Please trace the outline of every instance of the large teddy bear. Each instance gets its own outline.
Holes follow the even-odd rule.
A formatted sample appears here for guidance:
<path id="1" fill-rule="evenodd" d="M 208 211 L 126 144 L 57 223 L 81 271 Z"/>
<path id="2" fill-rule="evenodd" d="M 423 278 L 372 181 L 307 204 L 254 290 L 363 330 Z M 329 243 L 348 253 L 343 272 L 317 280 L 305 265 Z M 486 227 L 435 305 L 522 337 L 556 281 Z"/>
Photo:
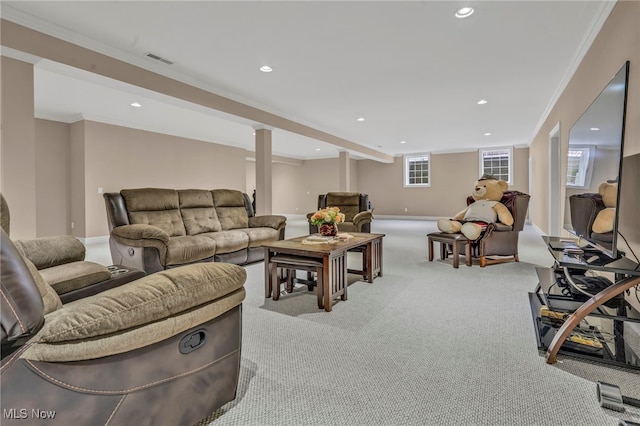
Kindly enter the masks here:
<path id="1" fill-rule="evenodd" d="M 613 231 L 613 226 L 615 218 L 617 197 L 617 190 L 618 186 L 617 182 L 603 182 L 599 187 L 598 191 L 606 208 L 598 212 L 596 217 L 592 226 L 592 231 L 598 233 L 605 233 Z"/>
<path id="2" fill-rule="evenodd" d="M 462 233 L 468 240 L 477 240 L 488 224 L 498 221 L 509 226 L 513 225 L 514 220 L 512 215 L 505 205 L 500 202 L 504 193 L 509 188 L 506 182 L 489 175 L 483 175 L 476 183 L 472 193 L 472 197 L 475 201 L 464 210 L 455 215 L 452 219 L 439 219 L 437 222 L 438 229 L 442 232 L 451 233 Z"/>

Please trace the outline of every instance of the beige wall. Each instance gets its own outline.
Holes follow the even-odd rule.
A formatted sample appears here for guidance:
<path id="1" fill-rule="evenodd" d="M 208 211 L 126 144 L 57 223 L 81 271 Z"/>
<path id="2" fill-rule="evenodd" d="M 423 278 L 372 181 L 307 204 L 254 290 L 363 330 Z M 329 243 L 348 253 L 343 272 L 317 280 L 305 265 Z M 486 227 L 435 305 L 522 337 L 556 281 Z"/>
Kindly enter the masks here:
<path id="1" fill-rule="evenodd" d="M 384 164 L 368 160 L 360 160 L 358 176 L 360 192 L 368 194 L 376 213 L 380 215 L 441 217 L 454 215 L 466 207 L 466 197 L 470 194 L 476 180 L 480 177 L 479 166 L 479 155 L 477 151 L 431 155 L 431 174 L 432 186 L 423 188 L 404 188 L 403 183 L 403 157 L 396 157 L 394 164 Z M 514 149 L 514 181 L 510 189 L 528 192 L 528 148 Z"/>
<path id="2" fill-rule="evenodd" d="M 2 120 L 1 127 L 0 169 L 1 177 L 0 188 L 8 203 L 11 214 L 10 234 L 12 238 L 32 238 L 36 236 L 36 182 L 34 98 L 33 79 L 33 68 L 31 64 L 0 56 L 1 82 L 1 95 L 2 103 L 0 111 Z"/>
<path id="3" fill-rule="evenodd" d="M 70 191 L 71 174 L 70 169 L 70 136 L 70 125 L 53 121 L 35 119 L 35 141 L 36 149 L 35 153 L 36 201 L 36 233 L 38 237 L 69 234 L 71 230 L 70 225 L 71 196 Z"/>
<path id="4" fill-rule="evenodd" d="M 102 188 L 104 192 L 116 192 L 124 188 L 149 187 L 216 189 L 221 188 L 235 189 L 244 191 L 246 187 L 246 175 L 245 166 L 246 150 L 232 147 L 100 123 L 85 120 L 85 180 L 84 184 L 86 228 L 83 236 L 91 237 L 108 235 L 103 195 L 98 193 L 98 188 Z"/>
<path id="5" fill-rule="evenodd" d="M 116 192 L 124 188 L 151 187 L 215 189 L 222 188 L 245 190 L 245 165 L 246 151 L 242 149 L 89 121 L 80 121 L 70 125 L 46 120 L 36 120 L 36 147 L 35 151 L 37 191 L 37 233 L 38 237 L 53 235 L 68 234 L 83 238 L 108 236 L 104 199 L 97 189 L 102 188 L 103 192 Z M 14 182 L 13 187 L 20 188 L 20 182 Z"/>
<path id="6" fill-rule="evenodd" d="M 640 2 L 622 1 L 616 5 L 567 86 L 533 140 L 530 149 L 535 166 L 533 172 L 534 202 L 533 221 L 544 233 L 549 229 L 548 217 L 549 205 L 548 193 L 550 172 L 548 166 L 549 151 L 548 144 L 549 134 L 557 123 L 561 122 L 561 152 L 566 152 L 568 148 L 568 137 L 570 129 L 601 91 L 627 60 L 631 62 L 628 92 L 626 127 L 624 153 L 625 157 L 640 152 Z M 562 170 L 566 170 L 566 156 L 562 160 Z"/>

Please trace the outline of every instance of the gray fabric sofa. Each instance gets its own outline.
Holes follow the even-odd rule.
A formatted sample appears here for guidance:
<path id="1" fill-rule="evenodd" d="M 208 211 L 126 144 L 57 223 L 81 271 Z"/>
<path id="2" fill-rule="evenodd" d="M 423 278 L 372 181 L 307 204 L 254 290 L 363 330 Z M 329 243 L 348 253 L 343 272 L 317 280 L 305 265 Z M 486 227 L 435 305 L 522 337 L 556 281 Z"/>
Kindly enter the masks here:
<path id="1" fill-rule="evenodd" d="M 284 239 L 286 222 L 286 217 L 278 215 L 255 216 L 248 196 L 240 191 L 227 189 L 204 190 L 194 189 L 139 188 L 135 189 L 124 189 L 117 193 L 104 193 L 110 234 L 110 248 L 113 262 L 119 264 L 151 273 L 190 263 L 212 261 L 232 263 L 240 265 L 260 261 L 264 258 L 262 243 Z"/>

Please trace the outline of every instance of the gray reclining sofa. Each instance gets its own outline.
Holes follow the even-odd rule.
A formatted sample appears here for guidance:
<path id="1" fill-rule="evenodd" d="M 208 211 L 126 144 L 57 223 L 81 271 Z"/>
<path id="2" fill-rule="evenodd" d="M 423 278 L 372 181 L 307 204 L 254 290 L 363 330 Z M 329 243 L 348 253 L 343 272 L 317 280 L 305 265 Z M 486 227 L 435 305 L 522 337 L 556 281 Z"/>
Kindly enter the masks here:
<path id="1" fill-rule="evenodd" d="M 209 261 L 224 262 L 242 265 L 263 260 L 264 256 L 263 243 L 284 239 L 286 222 L 286 217 L 278 215 L 255 216 L 248 196 L 240 191 L 227 189 L 204 190 L 200 189 L 183 189 L 142 188 L 138 189 L 124 189 L 117 193 L 104 193 L 110 234 L 110 247 L 113 263 L 151 273 L 190 263 Z"/>

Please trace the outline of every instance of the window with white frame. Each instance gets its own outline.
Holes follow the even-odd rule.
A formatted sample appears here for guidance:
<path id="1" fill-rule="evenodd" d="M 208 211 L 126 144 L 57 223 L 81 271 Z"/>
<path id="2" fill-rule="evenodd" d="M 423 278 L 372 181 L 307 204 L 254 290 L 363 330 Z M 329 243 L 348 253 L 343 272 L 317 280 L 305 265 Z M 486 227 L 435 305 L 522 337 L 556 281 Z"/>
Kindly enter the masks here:
<path id="1" fill-rule="evenodd" d="M 404 187 L 426 187 L 430 186 L 430 153 L 420 153 L 422 154 L 404 155 Z"/>
<path id="2" fill-rule="evenodd" d="M 590 185 L 594 153 L 592 147 L 580 147 L 570 146 L 568 152 L 567 175 L 567 186 L 575 188 L 588 188 Z"/>
<path id="3" fill-rule="evenodd" d="M 480 171 L 480 175 L 491 175 L 510 184 L 512 183 L 512 156 L 512 148 L 501 148 L 497 149 L 484 149 L 479 151 Z"/>

